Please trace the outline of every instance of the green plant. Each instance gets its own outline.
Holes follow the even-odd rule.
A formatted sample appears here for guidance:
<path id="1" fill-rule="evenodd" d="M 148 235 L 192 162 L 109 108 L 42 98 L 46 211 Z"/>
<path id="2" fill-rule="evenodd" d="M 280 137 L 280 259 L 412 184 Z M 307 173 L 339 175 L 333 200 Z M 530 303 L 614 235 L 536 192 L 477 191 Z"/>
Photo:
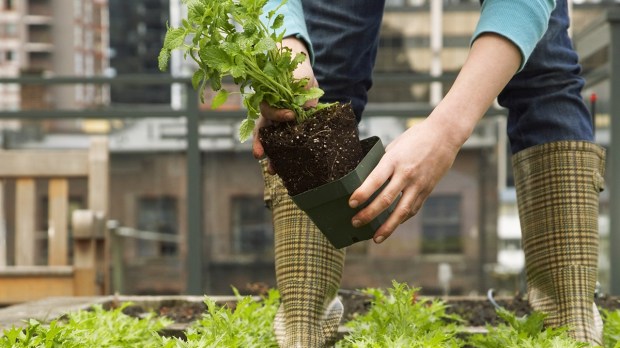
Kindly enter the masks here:
<path id="1" fill-rule="evenodd" d="M 601 313 L 605 324 L 604 327 L 604 343 L 606 348 L 620 348 L 620 310 L 612 311 L 603 310 Z"/>
<path id="2" fill-rule="evenodd" d="M 569 337 L 567 333 L 567 328 L 543 328 L 543 322 L 545 315 L 539 312 L 533 312 L 530 316 L 518 317 L 513 313 L 501 308 L 497 310 L 497 315 L 507 323 L 495 327 L 487 325 L 488 333 L 472 335 L 469 340 L 469 344 L 473 347 L 478 348 L 573 348 L 590 347 L 590 345 L 578 342 Z"/>
<path id="3" fill-rule="evenodd" d="M 224 347 L 265 348 L 274 348 L 278 347 L 273 331 L 273 322 L 279 303 L 279 293 L 275 290 L 270 290 L 265 298 L 258 302 L 250 296 L 241 297 L 235 288 L 237 300 L 234 310 L 225 306 L 219 306 L 210 298 L 206 298 L 207 311 L 200 320 L 196 321 L 186 332 L 186 339 L 172 338 L 162 338 L 162 346 L 166 348 L 205 348 L 209 347 L 218 348 Z"/>
<path id="4" fill-rule="evenodd" d="M 242 296 L 235 290 L 237 302 L 233 308 L 217 305 L 213 299 L 206 297 L 207 312 L 186 330 L 186 338 L 160 337 L 160 331 L 172 322 L 167 319 L 157 318 L 153 312 L 142 318 L 131 317 L 122 313 L 131 303 L 124 303 L 121 307 L 108 311 L 97 305 L 90 310 L 74 312 L 45 324 L 33 319 L 28 320 L 24 328 L 14 328 L 3 331 L 0 336 L 0 348 L 57 348 L 116 347 L 208 348 L 213 347 L 278 348 L 273 332 L 273 320 L 279 304 L 278 290 L 270 290 L 267 295 L 259 301 L 249 296 Z M 368 289 L 364 291 L 373 296 L 371 309 L 366 314 L 357 316 L 347 324 L 352 332 L 335 345 L 339 348 L 408 348 L 412 347 L 437 348 L 573 348 L 590 347 L 585 344 L 576 342 L 567 336 L 567 329 L 543 329 L 544 316 L 536 312 L 529 316 L 520 317 L 501 309 L 497 313 L 506 323 L 496 327 L 488 326 L 488 334 L 474 334 L 465 339 L 458 338 L 465 330 L 459 317 L 446 314 L 446 303 L 417 297 L 417 290 L 393 281 L 393 287 L 386 290 Z M 603 311 L 605 348 L 620 348 L 620 311 Z"/>
<path id="5" fill-rule="evenodd" d="M 319 98 L 324 92 L 317 87 L 307 88 L 309 79 L 294 79 L 293 72 L 297 66 L 305 60 L 306 56 L 301 53 L 294 55 L 290 49 L 281 45 L 285 32 L 280 30 L 283 23 L 283 14 L 277 14 L 278 8 L 263 15 L 263 8 L 268 0 L 182 0 L 188 7 L 188 14 L 181 27 L 175 28 L 169 27 L 158 60 L 161 71 L 166 69 L 172 50 L 181 49 L 199 65 L 192 78 L 194 88 L 199 89 L 201 98 L 208 81 L 211 88 L 217 93 L 212 102 L 212 107 L 216 108 L 226 101 L 230 92 L 222 88 L 222 79 L 226 76 L 232 76 L 234 82 L 239 85 L 239 91 L 243 96 L 243 102 L 247 110 L 247 118 L 243 122 L 239 131 L 240 138 L 243 142 L 251 135 L 255 122 L 259 115 L 259 105 L 264 100 L 271 106 L 293 110 L 299 123 L 309 117 L 314 111 L 328 105 L 321 104 L 315 109 L 307 109 L 303 107 L 307 101 Z"/>
<path id="6" fill-rule="evenodd" d="M 0 338 L 0 347 L 4 348 L 37 347 L 45 348 L 60 347 L 67 348 L 100 347 L 158 347 L 160 340 L 158 331 L 171 323 L 169 319 L 158 318 L 152 313 L 143 319 L 135 318 L 126 315 L 121 311 L 131 304 L 127 302 L 120 307 L 111 311 L 104 310 L 99 304 L 88 311 L 80 311 L 68 314 L 66 318 L 56 319 L 45 325 L 34 319 L 29 320 L 25 328 L 14 328 L 6 330 Z"/>
<path id="7" fill-rule="evenodd" d="M 371 308 L 366 314 L 356 317 L 346 325 L 353 331 L 338 343 L 335 347 L 346 348 L 366 347 L 371 348 L 393 347 L 446 348 L 462 346 L 462 340 L 456 336 L 461 330 L 459 324 L 461 318 L 446 313 L 446 305 L 440 301 L 418 298 L 417 293 L 419 289 L 411 288 L 402 283 L 393 282 L 393 287 L 385 291 L 378 289 L 368 289 L 364 291 L 373 297 Z"/>

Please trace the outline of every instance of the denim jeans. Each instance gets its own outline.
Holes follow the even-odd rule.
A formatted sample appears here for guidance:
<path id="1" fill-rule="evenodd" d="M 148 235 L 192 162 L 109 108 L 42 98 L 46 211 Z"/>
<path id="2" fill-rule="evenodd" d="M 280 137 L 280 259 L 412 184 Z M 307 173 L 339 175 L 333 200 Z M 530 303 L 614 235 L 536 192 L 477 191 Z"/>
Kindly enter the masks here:
<path id="1" fill-rule="evenodd" d="M 359 122 L 367 100 L 367 92 L 372 84 L 371 77 L 376 55 L 384 7 L 384 0 L 302 0 L 306 22 L 315 53 L 315 59 L 314 72 L 320 87 L 326 92 L 320 101 L 329 102 L 351 102 L 354 111 Z"/>
<path id="2" fill-rule="evenodd" d="M 536 47 L 522 71 L 515 75 L 498 98 L 499 103 L 509 110 L 508 133 L 513 153 L 535 145 L 562 140 L 594 140 L 590 114 L 581 96 L 581 91 L 584 83 L 580 75 L 581 68 L 567 32 L 569 21 L 566 0 L 558 0 L 556 8 L 552 12 L 548 30 Z M 351 101 L 359 122 L 367 101 L 367 92 L 372 85 L 371 77 L 377 51 L 379 32 L 383 15 L 384 0 L 304 0 L 303 5 L 306 21 L 315 52 L 315 62 L 314 71 L 320 86 L 326 93 L 322 101 Z"/>
<path id="3" fill-rule="evenodd" d="M 499 104 L 509 109 L 508 126 L 508 134 L 513 154 L 532 146 L 556 141 L 569 140 L 594 141 L 591 115 L 581 96 L 584 81 L 580 76 L 581 68 L 567 31 L 569 24 L 567 0 L 559 0 L 551 15 L 548 30 L 536 47 L 522 71 L 515 75 L 498 98 Z"/>

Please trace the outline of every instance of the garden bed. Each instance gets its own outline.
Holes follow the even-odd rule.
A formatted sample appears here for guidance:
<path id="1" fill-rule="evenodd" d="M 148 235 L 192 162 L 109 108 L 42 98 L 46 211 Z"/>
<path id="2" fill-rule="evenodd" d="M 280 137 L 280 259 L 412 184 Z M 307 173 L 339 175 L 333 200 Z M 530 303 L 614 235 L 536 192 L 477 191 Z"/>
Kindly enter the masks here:
<path id="1" fill-rule="evenodd" d="M 124 309 L 123 313 L 136 317 L 145 317 L 149 312 L 154 312 L 163 317 L 170 319 L 175 322 L 164 330 L 162 334 L 178 337 L 182 337 L 189 324 L 200 318 L 207 309 L 202 297 L 193 298 L 182 297 L 180 298 L 163 298 L 157 301 L 149 300 L 145 301 L 138 298 L 131 300 L 134 304 Z M 496 308 L 488 298 L 480 296 L 463 296 L 461 297 L 445 297 L 444 301 L 448 306 L 445 313 L 458 315 L 465 320 L 465 325 L 470 332 L 486 332 L 485 325 L 497 326 L 502 320 L 497 313 Z M 345 334 L 348 330 L 343 326 L 357 315 L 364 314 L 371 308 L 371 297 L 359 291 L 347 290 L 340 290 L 339 294 L 345 309 L 341 323 L 340 334 Z M 500 306 L 520 317 L 531 314 L 532 310 L 527 300 L 520 296 L 495 298 L 495 302 Z M 612 311 L 620 309 L 620 298 L 607 296 L 596 298 L 598 307 Z M 219 304 L 234 308 L 236 299 L 223 297 L 218 299 Z M 111 309 L 127 299 L 120 298 L 117 300 L 104 302 L 104 308 Z"/>
<path id="2" fill-rule="evenodd" d="M 132 303 L 123 309 L 123 313 L 136 318 L 142 318 L 151 313 L 170 319 L 173 323 L 162 334 L 180 337 L 189 324 L 199 319 L 207 310 L 203 296 L 105 296 L 103 297 L 54 297 L 38 301 L 2 308 L 0 308 L 0 330 L 16 326 L 23 325 L 26 319 L 35 319 L 44 322 L 73 311 L 88 309 L 94 305 L 102 305 L 104 309 L 109 310 L 116 308 L 126 303 Z M 480 332 L 485 325 L 497 325 L 501 320 L 498 316 L 495 307 L 485 296 L 451 296 L 442 299 L 448 306 L 445 312 L 458 315 L 466 321 L 465 326 L 470 327 L 473 332 Z M 372 297 L 362 292 L 351 290 L 340 290 L 339 295 L 342 300 L 345 310 L 341 324 L 345 324 L 357 315 L 364 314 L 370 309 Z M 500 297 L 495 299 L 497 304 L 518 316 L 529 315 L 532 310 L 528 302 L 521 295 L 512 297 Z M 599 307 L 611 311 L 620 310 L 620 297 L 603 296 L 594 300 Z M 212 296 L 218 305 L 234 308 L 237 301 L 236 296 Z M 253 296 L 258 301 L 260 296 Z"/>
<path id="3" fill-rule="evenodd" d="M 87 321 L 100 320 L 111 322 L 118 320 L 120 326 L 128 326 L 125 317 L 155 324 L 139 324 L 145 332 L 157 332 L 164 342 L 168 340 L 190 340 L 205 336 L 205 332 L 218 331 L 218 325 L 211 327 L 210 317 L 203 314 L 208 313 L 214 318 L 219 317 L 224 318 L 219 327 L 255 326 L 252 330 L 271 333 L 271 319 L 267 319 L 256 325 L 253 321 L 274 316 L 278 301 L 271 292 L 262 296 L 222 296 L 210 297 L 210 303 L 206 305 L 204 296 L 125 296 L 52 298 L 0 309 L 0 331 L 15 336 L 15 331 L 11 331 L 11 327 L 22 327 L 29 335 L 42 327 L 38 323 L 45 325 L 57 319 L 63 323 L 76 321 L 75 312 L 95 312 L 96 319 L 85 319 L 84 315 L 76 318 Z M 395 285 L 395 289 L 389 289 L 389 294 L 376 289 L 370 292 L 341 290 L 339 294 L 346 309 L 339 332 L 342 342 L 353 337 L 359 339 L 361 330 L 370 323 L 376 323 L 381 330 L 399 321 L 406 326 L 413 322 L 434 318 L 431 322 L 436 322 L 427 331 L 432 332 L 447 327 L 444 340 L 460 340 L 458 344 L 449 347 L 470 347 L 462 343 L 469 336 L 475 336 L 501 326 L 507 321 L 500 319 L 494 305 L 486 297 L 447 297 L 440 301 L 417 295 L 414 290 L 402 285 Z M 531 314 L 531 308 L 523 298 L 517 296 L 512 298 L 496 298 L 495 302 L 518 317 Z M 616 311 L 615 317 L 620 317 L 620 299 L 615 297 L 603 297 L 596 300 L 599 307 L 607 311 Z M 366 315 L 364 323 L 357 326 L 349 324 Z M 232 314 L 237 307 L 246 314 Z M 243 316 L 253 316 L 259 312 L 260 318 L 248 318 Z M 258 303 L 261 298 L 265 299 L 265 307 Z M 197 329 L 196 323 L 207 326 Z M 273 347 L 273 340 L 264 347 Z M 107 319 L 103 318 L 108 313 L 114 313 Z M 399 328 L 408 333 L 409 328 Z M 31 345 L 19 345 L 27 348 Z M 254 332 L 243 332 L 250 335 Z M 397 299 L 392 301 L 387 298 Z"/>

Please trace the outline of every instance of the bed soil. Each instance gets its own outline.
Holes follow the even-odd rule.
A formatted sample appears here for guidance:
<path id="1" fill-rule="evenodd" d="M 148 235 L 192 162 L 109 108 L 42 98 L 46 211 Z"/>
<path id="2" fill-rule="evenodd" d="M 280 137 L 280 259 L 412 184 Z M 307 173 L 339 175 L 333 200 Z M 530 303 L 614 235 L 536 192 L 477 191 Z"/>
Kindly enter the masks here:
<path id="1" fill-rule="evenodd" d="M 449 307 L 446 312 L 457 314 L 466 321 L 468 326 L 477 327 L 488 325 L 496 326 L 504 321 L 498 317 L 494 305 L 488 300 L 482 299 L 452 298 L 447 301 Z M 510 298 L 501 298 L 495 299 L 497 304 L 518 316 L 528 315 L 533 311 L 526 297 L 518 295 Z M 595 302 L 599 308 L 612 311 L 620 309 L 620 297 L 601 296 L 595 299 Z"/>
<path id="2" fill-rule="evenodd" d="M 448 306 L 446 312 L 450 314 L 458 314 L 465 322 L 465 326 L 472 327 L 483 327 L 487 325 L 495 326 L 503 322 L 497 315 L 493 303 L 484 297 L 449 297 L 443 300 Z M 124 309 L 124 313 L 131 316 L 140 317 L 146 316 L 149 312 L 154 310 L 156 314 L 170 319 L 182 330 L 183 326 L 201 318 L 206 311 L 206 305 L 202 302 L 188 302 L 173 300 L 164 300 L 159 303 L 159 308 L 147 308 L 138 304 L 129 306 Z M 371 307 L 371 297 L 359 291 L 349 290 L 340 290 L 339 295 L 343 302 L 345 310 L 341 323 L 341 325 L 351 320 L 357 315 L 365 314 Z M 504 297 L 496 298 L 495 303 L 518 316 L 531 314 L 532 309 L 525 297 L 517 295 L 513 297 Z M 599 308 L 611 311 L 620 310 L 620 297 L 602 296 L 594 299 Z M 218 304 L 234 308 L 235 304 L 234 300 Z M 109 309 L 119 304 L 108 304 Z M 182 323 L 181 328 L 177 325 Z"/>
<path id="3" fill-rule="evenodd" d="M 339 179 L 355 169 L 364 156 L 356 120 L 350 103 L 337 103 L 329 107 L 319 110 L 309 119 L 301 123 L 291 122 L 274 124 L 260 129 L 259 138 L 274 169 L 282 179 L 285 186 L 291 196 L 301 193 Z"/>

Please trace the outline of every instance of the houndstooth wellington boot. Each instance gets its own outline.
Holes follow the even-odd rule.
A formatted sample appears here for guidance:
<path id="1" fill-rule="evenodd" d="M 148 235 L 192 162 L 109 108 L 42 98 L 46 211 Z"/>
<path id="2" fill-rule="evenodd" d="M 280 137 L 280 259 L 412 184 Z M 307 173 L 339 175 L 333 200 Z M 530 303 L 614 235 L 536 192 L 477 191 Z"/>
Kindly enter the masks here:
<path id="1" fill-rule="evenodd" d="M 599 236 L 598 230 L 599 194 L 604 184 L 604 149 L 592 143 L 580 141 L 561 141 L 532 147 L 513 155 L 513 165 L 525 258 L 529 302 L 533 309 L 546 314 L 545 325 L 550 327 L 567 326 L 572 337 L 583 342 L 602 344 L 599 313 L 593 302 L 598 270 Z"/>
<path id="2" fill-rule="evenodd" d="M 315 348 L 332 346 L 337 337 L 338 328 L 343 312 L 343 306 L 337 295 L 340 284 L 345 254 L 344 249 L 335 249 L 306 214 L 297 207 L 288 194 L 280 178 L 276 175 L 271 175 L 266 172 L 266 161 L 261 161 L 265 183 L 265 200 L 272 211 L 273 217 L 275 248 L 275 266 L 277 285 L 280 294 L 281 304 L 274 322 L 274 329 L 280 348 Z"/>

